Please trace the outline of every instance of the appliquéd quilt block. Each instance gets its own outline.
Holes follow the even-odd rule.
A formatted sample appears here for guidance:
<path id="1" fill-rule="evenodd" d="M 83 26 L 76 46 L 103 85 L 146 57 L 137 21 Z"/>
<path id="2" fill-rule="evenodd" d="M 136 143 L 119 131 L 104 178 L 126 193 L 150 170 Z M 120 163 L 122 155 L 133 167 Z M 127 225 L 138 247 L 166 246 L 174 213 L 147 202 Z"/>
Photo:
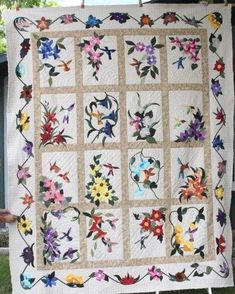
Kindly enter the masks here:
<path id="1" fill-rule="evenodd" d="M 230 7 L 211 5 L 207 7 L 196 5 L 172 5 L 169 11 L 168 5 L 146 5 L 142 8 L 135 5 L 105 7 L 28 9 L 7 13 L 5 17 L 8 39 L 9 83 L 8 110 L 8 189 L 11 210 L 18 215 L 17 226 L 11 225 L 10 236 L 11 268 L 13 287 L 13 293 L 45 293 L 50 289 L 67 293 L 132 293 L 207 287 L 227 287 L 233 284 L 231 257 L 232 242 L 229 215 L 232 174 L 233 103 L 232 58 Z"/>

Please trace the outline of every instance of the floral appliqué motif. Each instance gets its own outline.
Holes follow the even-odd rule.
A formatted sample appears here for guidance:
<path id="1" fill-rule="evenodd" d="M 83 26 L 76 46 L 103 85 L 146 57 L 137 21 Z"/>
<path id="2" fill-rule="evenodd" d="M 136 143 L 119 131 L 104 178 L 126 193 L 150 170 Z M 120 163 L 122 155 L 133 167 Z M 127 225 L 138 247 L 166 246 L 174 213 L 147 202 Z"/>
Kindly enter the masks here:
<path id="1" fill-rule="evenodd" d="M 139 221 L 139 226 L 141 227 L 140 231 L 140 235 L 141 235 L 140 239 L 135 242 L 135 244 L 139 244 L 141 250 L 146 248 L 146 246 L 145 241 L 151 236 L 155 237 L 158 240 L 162 243 L 164 234 L 163 226 L 165 221 L 165 214 L 166 208 L 161 208 L 159 209 L 152 209 L 152 213 L 144 212 L 143 212 L 139 214 L 133 214 L 135 219 Z"/>
<path id="2" fill-rule="evenodd" d="M 115 133 L 114 130 L 117 125 L 119 117 L 119 104 L 117 99 L 113 96 L 105 92 L 105 96 L 103 99 L 99 99 L 94 96 L 94 101 L 90 102 L 89 106 L 85 106 L 85 113 L 89 117 L 85 119 L 90 129 L 87 133 L 87 139 L 93 134 L 92 144 L 102 135 L 102 144 L 104 145 L 107 139 L 115 137 Z"/>
<path id="3" fill-rule="evenodd" d="M 86 238 L 90 238 L 93 237 L 92 240 L 94 244 L 93 245 L 91 249 L 91 256 L 94 257 L 97 249 L 98 243 L 98 242 L 105 247 L 107 252 L 110 253 L 113 251 L 114 246 L 119 244 L 118 241 L 114 241 L 110 238 L 112 238 L 112 231 L 116 230 L 116 225 L 119 220 L 119 219 L 115 217 L 112 213 L 105 213 L 97 212 L 93 208 L 90 213 L 86 212 L 82 213 L 89 218 L 89 222 L 88 224 L 89 228 L 88 231 L 89 231 L 86 237 Z M 111 228 L 111 233 L 110 231 Z"/>
<path id="4" fill-rule="evenodd" d="M 156 75 L 159 75 L 159 70 L 157 66 L 155 65 L 159 62 L 157 59 L 156 54 L 156 50 L 161 48 L 165 46 L 161 44 L 157 44 L 157 42 L 156 37 L 153 37 L 150 42 L 151 43 L 146 44 L 142 42 L 138 42 L 136 43 L 130 40 L 127 40 L 126 43 L 129 47 L 128 51 L 128 55 L 134 55 L 132 63 L 129 64 L 134 67 L 136 71 L 136 73 L 140 78 L 144 83 L 145 78 L 150 74 L 153 79 L 156 79 Z"/>
<path id="5" fill-rule="evenodd" d="M 56 228 L 52 225 L 52 221 L 47 221 L 49 213 L 53 218 L 60 219 L 62 216 L 66 218 L 66 214 L 69 210 L 74 209 L 75 215 L 71 222 L 78 221 L 76 222 L 80 223 L 80 211 L 75 207 L 70 207 L 63 209 L 53 210 L 49 212 L 44 212 L 41 218 L 42 223 L 41 230 L 41 237 L 42 235 L 44 245 L 42 255 L 45 266 L 47 264 L 51 265 L 54 263 L 62 261 L 68 261 L 72 263 L 76 262 L 80 257 L 78 249 L 71 247 L 70 243 L 73 239 L 72 233 L 72 225 L 66 232 L 58 233 L 58 228 Z"/>
<path id="6" fill-rule="evenodd" d="M 114 166 L 111 164 L 108 165 L 104 164 L 104 165 L 100 163 L 100 160 L 102 156 L 100 153 L 99 155 L 95 155 L 93 159 L 94 163 L 90 165 L 90 170 L 89 174 L 90 180 L 86 185 L 87 193 L 85 197 L 92 203 L 93 203 L 97 206 L 98 206 L 102 203 L 107 203 L 113 206 L 116 201 L 118 201 L 118 196 L 117 198 L 116 193 L 111 183 L 110 184 L 111 178 L 114 174 L 114 169 L 119 169 L 119 167 Z M 105 175 L 104 167 L 108 167 L 109 171 L 107 175 Z"/>
<path id="7" fill-rule="evenodd" d="M 200 38 L 189 38 L 183 37 L 185 38 L 173 37 L 169 37 L 170 41 L 172 45 L 170 50 L 175 50 L 177 47 L 179 50 L 182 54 L 183 55 L 179 57 L 179 59 L 172 63 L 177 66 L 177 69 L 183 69 L 185 68 L 184 63 L 187 57 L 188 59 L 191 63 L 191 69 L 194 70 L 198 67 L 198 62 L 200 59 L 198 56 L 201 49 L 200 40 Z"/>
<path id="8" fill-rule="evenodd" d="M 72 139 L 72 137 L 68 135 L 64 134 L 65 129 L 60 127 L 62 126 L 61 125 L 70 123 L 69 122 L 69 114 L 74 108 L 74 104 L 71 104 L 69 107 L 65 108 L 61 106 L 61 108 L 58 112 L 57 107 L 50 107 L 50 106 L 49 102 L 45 101 L 45 102 L 41 104 L 43 108 L 43 113 L 41 129 L 40 138 L 41 142 L 39 147 L 44 146 L 57 144 L 60 145 L 60 144 L 64 145 L 67 143 L 67 139 Z M 63 112 L 65 113 L 63 118 L 61 122 L 58 120 L 58 114 L 59 112 Z"/>
<path id="9" fill-rule="evenodd" d="M 176 118 L 176 123 L 174 129 L 179 128 L 181 129 L 180 134 L 176 136 L 178 138 L 174 141 L 176 142 L 186 142 L 201 141 L 205 140 L 206 136 L 205 122 L 203 119 L 203 115 L 200 110 L 199 108 L 195 108 L 194 106 L 186 106 L 187 110 L 187 112 L 188 120 Z M 184 131 L 181 130 L 184 129 Z"/>
<path id="10" fill-rule="evenodd" d="M 40 180 L 40 200 L 44 203 L 46 207 L 49 207 L 51 203 L 60 204 L 67 204 L 71 201 L 72 197 L 65 197 L 64 193 L 63 184 L 65 184 L 70 183 L 69 172 L 63 172 L 56 162 L 52 163 L 54 164 L 50 163 L 50 172 L 54 174 L 49 178 L 45 176 L 42 176 Z"/>
<path id="11" fill-rule="evenodd" d="M 172 226 L 173 232 L 171 240 L 171 245 L 173 248 L 171 252 L 171 255 L 175 255 L 177 253 L 183 256 L 186 252 L 188 253 L 193 251 L 194 255 L 199 254 L 203 259 L 204 257 L 204 251 L 205 245 L 201 245 L 199 248 L 195 248 L 194 241 L 195 241 L 195 237 L 198 232 L 198 228 L 199 224 L 201 221 L 205 221 L 204 208 L 198 209 L 195 207 L 179 207 L 176 211 L 172 211 L 170 214 L 169 218 L 171 226 Z M 178 221 L 181 223 L 183 222 L 183 217 L 191 210 L 196 210 L 197 214 L 194 220 L 188 224 L 188 227 L 186 231 L 181 224 L 175 224 L 172 223 L 172 218 L 173 214 L 176 214 L 177 216 Z"/>
<path id="12" fill-rule="evenodd" d="M 191 167 L 188 162 L 183 164 L 179 157 L 178 159 L 178 163 L 180 164 L 179 178 L 181 177 L 186 180 L 184 180 L 184 184 L 180 186 L 180 188 L 178 194 L 180 202 L 182 202 L 182 200 L 186 200 L 188 202 L 191 198 L 195 198 L 201 200 L 205 197 L 207 197 L 208 192 L 207 183 L 207 179 L 205 171 L 202 167 Z M 188 172 L 185 178 L 185 171 L 188 170 Z"/>
<path id="13" fill-rule="evenodd" d="M 111 49 L 106 46 L 103 47 L 101 44 L 102 40 L 104 37 L 104 35 L 100 35 L 95 32 L 94 31 L 94 35 L 87 40 L 85 38 L 82 43 L 78 44 L 78 45 L 81 49 L 81 50 L 85 55 L 88 61 L 88 65 L 91 65 L 94 71 L 93 73 L 93 77 L 98 81 L 98 73 L 101 67 L 102 63 L 101 59 L 104 54 L 107 54 L 108 58 L 108 60 L 112 60 L 112 54 L 117 50 L 112 48 Z"/>
<path id="14" fill-rule="evenodd" d="M 156 159 L 153 157 L 144 155 L 143 150 L 141 150 L 131 157 L 129 161 L 129 165 L 130 177 L 137 187 L 137 188 L 135 192 L 135 196 L 142 197 L 149 189 L 154 196 L 154 197 L 158 198 L 156 190 L 158 188 L 158 184 L 160 177 L 160 173 L 163 167 L 158 159 Z"/>
<path id="15" fill-rule="evenodd" d="M 43 61 L 45 60 L 46 62 L 42 62 L 39 68 L 38 67 L 38 71 L 42 71 L 43 69 L 47 69 L 48 71 L 48 77 L 49 75 L 48 82 L 49 86 L 52 86 L 53 82 L 53 78 L 57 76 L 62 73 L 66 73 L 66 72 L 70 71 L 70 65 L 72 61 L 73 60 L 61 60 L 61 50 L 66 50 L 66 48 L 63 42 L 65 38 L 61 38 L 56 41 L 52 39 L 45 37 L 41 37 L 41 39 L 38 35 L 34 34 L 34 38 L 38 39 L 37 40 L 37 43 L 38 53 L 40 57 Z M 58 64 L 54 65 L 50 63 L 50 60 L 54 60 L 58 61 Z"/>
<path id="16" fill-rule="evenodd" d="M 156 143 L 156 138 L 155 140 L 154 136 L 156 132 L 156 125 L 160 122 L 155 120 L 154 118 L 153 109 L 160 106 L 158 103 L 154 102 L 155 103 L 150 103 L 143 105 L 141 105 L 141 98 L 139 93 L 137 93 L 138 98 L 137 102 L 138 108 L 138 110 L 134 112 L 133 116 L 130 110 L 128 110 L 128 116 L 130 120 L 129 123 L 132 127 L 134 130 L 132 136 L 136 138 L 136 141 L 142 140 L 146 140 L 149 143 Z"/>

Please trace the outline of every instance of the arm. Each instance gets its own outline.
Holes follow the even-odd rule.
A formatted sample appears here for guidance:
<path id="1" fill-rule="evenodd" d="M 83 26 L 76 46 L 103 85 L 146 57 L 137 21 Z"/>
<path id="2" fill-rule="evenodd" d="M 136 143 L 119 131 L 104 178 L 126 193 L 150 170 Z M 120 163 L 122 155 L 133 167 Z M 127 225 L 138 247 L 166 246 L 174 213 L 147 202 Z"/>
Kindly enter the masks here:
<path id="1" fill-rule="evenodd" d="M 0 209 L 0 223 L 10 223 L 15 222 L 17 218 L 16 216 L 11 214 L 9 210 L 5 209 Z"/>

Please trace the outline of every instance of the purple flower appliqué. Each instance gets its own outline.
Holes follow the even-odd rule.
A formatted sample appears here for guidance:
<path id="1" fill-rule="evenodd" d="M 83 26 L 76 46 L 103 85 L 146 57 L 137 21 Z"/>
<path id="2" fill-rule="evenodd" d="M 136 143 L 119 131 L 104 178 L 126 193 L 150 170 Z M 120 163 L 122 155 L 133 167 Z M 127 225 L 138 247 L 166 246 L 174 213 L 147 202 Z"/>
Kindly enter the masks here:
<path id="1" fill-rule="evenodd" d="M 149 57 L 148 55 L 147 62 L 149 65 L 155 65 L 157 63 L 156 56 L 152 55 L 150 55 Z"/>
<path id="2" fill-rule="evenodd" d="M 27 153 L 28 156 L 30 156 L 34 157 L 32 150 L 33 148 L 33 143 L 29 141 L 26 141 L 26 145 L 24 146 L 22 150 Z"/>
<path id="3" fill-rule="evenodd" d="M 223 265 L 220 265 L 220 271 L 223 275 L 224 273 L 224 278 L 227 278 L 229 275 L 229 268 L 225 262 L 223 262 Z"/>
<path id="4" fill-rule="evenodd" d="M 189 106 L 187 110 L 187 115 L 190 115 L 190 121 L 188 118 L 188 121 L 184 119 L 183 120 L 179 120 L 179 125 L 176 125 L 176 127 L 183 125 L 185 126 L 185 131 L 181 131 L 179 135 L 177 135 L 177 139 L 176 142 L 189 142 L 194 140 L 197 141 L 201 141 L 205 140 L 206 136 L 206 132 L 205 127 L 204 128 L 205 123 L 203 120 L 203 116 L 200 111 L 200 109 L 195 109 L 195 107 L 193 106 Z"/>
<path id="5" fill-rule="evenodd" d="M 195 137 L 200 141 L 201 141 L 205 140 L 206 136 L 206 132 L 204 131 L 199 131 L 197 132 Z"/>
<path id="6" fill-rule="evenodd" d="M 218 80 L 216 80 L 212 79 L 211 89 L 214 95 L 217 97 L 222 94 L 222 88 Z"/>
<path id="7" fill-rule="evenodd" d="M 183 142 L 187 141 L 187 140 L 189 136 L 188 132 L 186 130 L 185 132 L 181 132 L 179 136 L 180 143 L 181 142 Z"/>
<path id="8" fill-rule="evenodd" d="M 27 265 L 31 265 L 30 264 L 34 267 L 34 261 L 33 248 L 32 250 L 34 243 L 31 247 L 27 246 L 29 247 L 24 248 L 23 252 L 21 256 L 22 258 L 23 256 L 24 261 Z"/>
<path id="9" fill-rule="evenodd" d="M 56 243 L 58 235 L 57 231 L 53 228 L 52 227 L 48 227 L 44 232 L 44 248 L 45 252 L 49 253 L 49 255 L 48 260 L 49 258 L 51 262 L 55 261 L 55 259 L 60 257 L 60 251 L 59 251 L 57 243 Z"/>
<path id="10" fill-rule="evenodd" d="M 114 13 L 110 13 L 110 20 L 115 20 L 122 24 L 123 23 L 124 23 L 131 18 L 128 15 L 128 13 L 122 13 L 116 12 Z"/>
<path id="11" fill-rule="evenodd" d="M 146 53 L 149 55 L 153 55 L 155 51 L 155 48 L 151 45 L 147 45 L 145 49 Z"/>
<path id="12" fill-rule="evenodd" d="M 63 210 L 61 209 L 59 209 L 51 212 L 53 216 L 54 216 L 58 219 L 62 219 L 61 218 L 63 214 Z"/>
<path id="13" fill-rule="evenodd" d="M 218 213 L 216 217 L 218 223 L 219 222 L 222 228 L 227 222 L 226 220 L 226 216 L 225 212 L 223 212 L 219 207 L 218 212 Z"/>
<path id="14" fill-rule="evenodd" d="M 101 281 L 105 279 L 105 275 L 103 271 L 104 270 L 99 270 L 95 272 L 95 277 L 97 281 Z"/>

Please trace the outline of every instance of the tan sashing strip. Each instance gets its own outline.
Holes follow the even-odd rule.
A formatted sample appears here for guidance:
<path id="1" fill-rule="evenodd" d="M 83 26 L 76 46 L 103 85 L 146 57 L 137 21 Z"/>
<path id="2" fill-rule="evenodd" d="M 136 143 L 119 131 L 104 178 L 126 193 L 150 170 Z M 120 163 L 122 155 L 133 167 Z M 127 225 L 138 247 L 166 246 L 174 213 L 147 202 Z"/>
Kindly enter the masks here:
<path id="1" fill-rule="evenodd" d="M 124 253 L 123 260 L 86 261 L 87 246 L 86 245 L 86 223 L 85 218 L 81 221 L 80 230 L 80 244 L 82 259 L 78 262 L 71 264 L 63 262 L 55 264 L 51 266 L 44 266 L 41 252 L 43 245 L 42 239 L 40 235 L 40 217 L 45 208 L 38 200 L 39 190 L 39 181 L 41 172 L 36 174 L 35 179 L 35 193 L 37 200 L 36 204 L 37 222 L 36 226 L 37 234 L 37 269 L 59 269 L 99 267 L 144 265 L 148 264 L 194 262 L 205 261 L 214 259 L 214 249 L 213 230 L 209 230 L 209 226 L 213 229 L 213 217 L 212 202 L 210 198 L 212 194 L 211 184 L 210 151 L 210 137 L 208 135 L 205 143 L 198 142 L 192 143 L 180 143 L 170 142 L 169 137 L 169 104 L 168 97 L 169 91 L 190 90 L 196 90 L 201 91 L 203 86 L 203 111 L 208 131 L 209 129 L 209 104 L 208 81 L 207 42 L 207 37 L 206 30 L 198 29 L 151 29 L 147 30 L 139 29 L 129 29 L 125 30 L 110 30 L 98 31 L 101 34 L 117 36 L 118 56 L 119 85 L 83 86 L 80 82 L 74 87 L 40 88 L 40 75 L 37 71 L 39 63 L 35 39 L 32 37 L 33 66 L 34 82 L 34 95 L 35 127 L 40 123 L 41 119 L 40 94 L 47 94 L 76 93 L 77 97 L 77 102 L 78 126 L 83 124 L 83 93 L 94 92 L 119 92 L 120 106 L 121 110 L 120 115 L 120 133 L 122 137 L 121 143 L 107 143 L 104 148 L 101 144 L 84 144 L 83 140 L 84 136 L 84 128 L 77 128 L 77 136 L 79 144 L 65 146 L 49 146 L 43 149 L 35 148 L 35 171 L 42 171 L 41 160 L 41 156 L 43 152 L 47 152 L 78 151 L 78 162 L 79 204 L 69 204 L 79 208 L 81 211 L 90 210 L 93 206 L 85 201 L 83 196 L 85 192 L 84 182 L 85 178 L 84 163 L 84 150 L 121 149 L 122 183 L 122 201 L 113 207 L 122 209 L 123 242 L 125 248 Z M 201 260 L 199 256 L 169 257 L 171 249 L 170 239 L 172 232 L 169 222 L 166 218 L 165 232 L 167 256 L 162 257 L 137 259 L 130 259 L 130 239 L 128 227 L 129 227 L 129 208 L 134 207 L 167 207 L 167 216 L 168 216 L 172 205 L 184 205 L 184 203 L 180 204 L 179 199 L 171 199 L 171 186 L 167 180 L 171 178 L 170 169 L 170 149 L 175 147 L 179 148 L 188 147 L 204 147 L 205 152 L 205 166 L 207 169 L 209 193 L 209 198 L 203 201 L 193 200 L 189 204 L 204 204 L 208 209 L 208 235 L 209 253 L 205 255 L 205 259 Z M 166 44 L 165 40 L 167 35 L 200 35 L 203 44 L 201 52 L 202 56 L 202 60 L 203 84 L 167 84 L 167 50 L 160 49 L 161 67 L 160 71 L 161 79 L 161 84 L 125 85 L 125 74 L 124 35 L 156 35 L 160 37 L 160 42 Z M 126 115 L 126 91 L 151 91 L 154 90 L 162 92 L 163 126 L 163 141 L 156 144 L 149 144 L 145 142 L 139 142 L 133 143 L 127 142 Z M 164 148 L 164 182 L 165 198 L 157 200 L 128 200 L 128 171 L 127 167 L 128 149 L 136 149 L 139 148 Z M 38 33 L 39 36 L 52 37 L 75 37 L 76 81 L 82 81 L 82 62 L 81 53 L 76 44 L 80 42 L 81 38 L 92 35 L 92 31 L 74 31 L 69 32 L 44 32 Z M 35 128 L 35 146 L 39 145 L 40 131 L 39 127 Z M 102 204 L 98 209 L 114 209 L 108 205 Z M 51 205 L 50 209 L 55 208 L 55 205 Z"/>

